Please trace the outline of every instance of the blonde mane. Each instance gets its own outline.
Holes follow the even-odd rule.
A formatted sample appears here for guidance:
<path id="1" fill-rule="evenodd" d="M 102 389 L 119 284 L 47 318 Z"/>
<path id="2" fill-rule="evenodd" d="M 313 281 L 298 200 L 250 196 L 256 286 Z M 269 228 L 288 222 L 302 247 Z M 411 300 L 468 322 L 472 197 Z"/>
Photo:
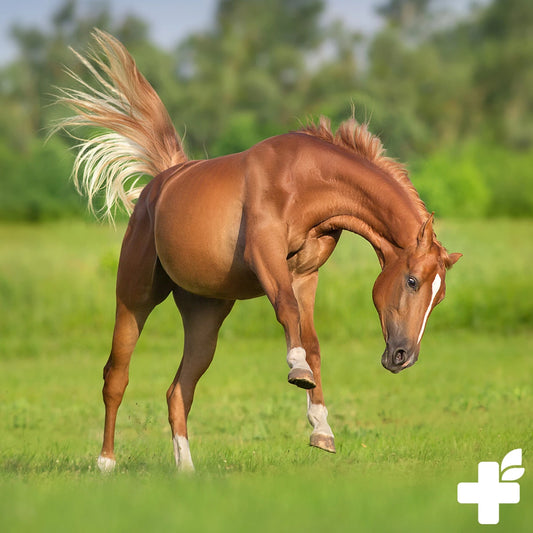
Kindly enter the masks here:
<path id="1" fill-rule="evenodd" d="M 311 122 L 301 128 L 299 132 L 316 137 L 358 155 L 373 164 L 400 184 L 413 200 L 421 216 L 427 218 L 428 212 L 418 193 L 409 178 L 406 167 L 399 162 L 385 155 L 386 151 L 380 139 L 369 131 L 366 123 L 360 125 L 353 117 L 341 123 L 336 132 L 332 131 L 330 119 L 321 115 L 318 124 Z"/>

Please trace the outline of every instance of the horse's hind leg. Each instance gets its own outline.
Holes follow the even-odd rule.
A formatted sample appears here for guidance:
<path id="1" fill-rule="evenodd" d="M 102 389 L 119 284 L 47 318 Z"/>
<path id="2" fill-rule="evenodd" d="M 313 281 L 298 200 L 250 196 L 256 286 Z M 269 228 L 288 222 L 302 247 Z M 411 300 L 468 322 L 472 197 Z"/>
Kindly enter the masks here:
<path id="1" fill-rule="evenodd" d="M 114 438 L 117 413 L 128 383 L 130 359 L 147 317 L 155 307 L 167 297 L 174 285 L 162 268 L 157 258 L 151 225 L 143 206 L 138 204 L 128 227 L 123 243 L 118 270 L 116 295 L 117 299 L 116 315 L 111 352 L 104 370 L 104 379 L 103 396 L 105 407 L 105 424 L 102 450 L 98 460 L 98 467 L 105 472 L 112 470 L 115 465 Z"/>
<path id="2" fill-rule="evenodd" d="M 105 420 L 103 444 L 101 453 L 98 459 L 98 466 L 102 472 L 107 472 L 113 470 L 115 466 L 114 443 L 114 437 L 117 413 L 129 380 L 129 367 L 131 356 L 144 324 L 147 317 L 153 307 L 142 308 L 136 312 L 129 309 L 125 304 L 118 300 L 117 305 L 115 325 L 111 353 L 104 369 L 103 375 L 104 379 L 103 396 L 105 407 Z"/>
<path id="3" fill-rule="evenodd" d="M 162 271 L 160 276 L 154 276 L 153 285 L 149 297 L 139 297 L 134 306 L 132 299 L 127 304 L 120 298 L 122 284 L 118 283 L 116 317 L 111 352 L 103 373 L 104 382 L 103 393 L 105 408 L 105 420 L 103 444 L 101 453 L 98 459 L 98 465 L 101 471 L 106 472 L 113 470 L 115 466 L 114 443 L 115 428 L 118 409 L 120 405 L 129 380 L 129 366 L 131 357 L 146 320 L 155 306 L 165 299 L 171 289 L 170 284 L 163 277 Z"/>
<path id="4" fill-rule="evenodd" d="M 207 369 L 213 359 L 220 327 L 233 306 L 235 301 L 205 298 L 195 295 L 178 288 L 174 290 L 174 297 L 182 317 L 184 329 L 184 348 L 182 360 L 174 380 L 167 393 L 170 426 L 171 426 L 176 464 L 179 470 L 194 470 L 188 442 L 187 419 L 193 400 L 194 393 L 197 382 Z"/>

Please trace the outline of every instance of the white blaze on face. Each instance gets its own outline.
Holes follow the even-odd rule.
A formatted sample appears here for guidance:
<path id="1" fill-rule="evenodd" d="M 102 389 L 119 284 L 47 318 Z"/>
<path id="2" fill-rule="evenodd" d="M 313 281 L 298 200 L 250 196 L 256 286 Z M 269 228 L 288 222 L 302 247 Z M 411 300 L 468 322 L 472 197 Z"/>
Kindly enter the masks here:
<path id="1" fill-rule="evenodd" d="M 441 278 L 438 273 L 432 283 L 432 294 L 431 299 L 425 314 L 424 317 L 419 335 L 418 337 L 417 344 L 419 344 L 425 329 L 426 323 L 434 301 L 437 294 L 441 286 L 442 282 Z"/>

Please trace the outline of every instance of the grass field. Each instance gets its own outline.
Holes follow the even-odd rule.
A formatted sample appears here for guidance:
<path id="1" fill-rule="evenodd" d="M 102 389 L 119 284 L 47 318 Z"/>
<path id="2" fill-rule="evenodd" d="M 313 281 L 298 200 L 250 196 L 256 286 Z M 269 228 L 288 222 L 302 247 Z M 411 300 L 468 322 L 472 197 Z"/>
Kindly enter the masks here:
<path id="1" fill-rule="evenodd" d="M 449 249 L 466 254 L 447 277 L 448 296 L 430 318 L 417 365 L 396 377 L 381 368 L 380 358 L 384 345 L 370 290 L 380 267 L 369 244 L 347 233 L 321 275 L 315 322 L 322 340 L 324 388 L 338 453 L 333 456 L 307 446 L 310 429 L 305 418 L 305 393 L 286 384 L 285 337 L 265 299 L 239 303 L 224 325 L 214 363 L 200 382 L 190 418 L 191 449 L 198 473 L 182 478 L 175 473 L 164 395 L 179 363 L 182 335 L 178 314 L 169 300 L 151 315 L 133 358 L 130 385 L 119 413 L 117 437 L 117 472 L 105 477 L 95 470 L 103 422 L 101 370 L 107 358 L 114 315 L 114 275 L 123 230 L 75 222 L 31 226 L 0 225 L 0 531 L 161 531 L 170 529 L 189 532 L 408 531 L 474 531 L 489 527 L 477 525 L 477 506 L 456 503 L 456 486 L 460 481 L 476 481 L 478 461 L 500 461 L 512 448 L 523 448 L 525 472 L 521 483 L 521 504 L 500 506 L 499 531 L 530 531 L 533 523 L 533 277 L 533 221 L 440 221 L 436 232 Z"/>

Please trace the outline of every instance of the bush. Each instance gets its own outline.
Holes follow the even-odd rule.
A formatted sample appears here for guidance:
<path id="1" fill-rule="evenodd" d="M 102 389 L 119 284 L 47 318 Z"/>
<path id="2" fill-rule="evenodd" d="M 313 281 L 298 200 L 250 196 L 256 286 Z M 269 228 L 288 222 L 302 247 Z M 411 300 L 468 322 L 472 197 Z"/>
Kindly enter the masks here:
<path id="1" fill-rule="evenodd" d="M 533 153 L 513 151 L 504 147 L 474 141 L 458 147 L 443 149 L 414 164 L 411 174 L 413 182 L 430 211 L 435 211 L 439 216 L 466 218 L 502 216 L 518 217 L 533 216 L 533 186 L 530 170 L 533 165 Z"/>
<path id="2" fill-rule="evenodd" d="M 483 174 L 492 193 L 491 202 L 489 212 L 490 216 L 499 216 L 503 215 L 515 217 L 533 216 L 533 176 L 531 172 L 533 165 L 533 154 L 532 150 L 524 151 L 511 151 L 501 147 L 492 147 L 487 157 L 480 158 L 480 164 Z"/>
<path id="3" fill-rule="evenodd" d="M 469 156 L 461 153 L 454 154 L 450 151 L 442 151 L 434 154 L 418 164 L 412 175 L 413 182 L 430 211 L 435 211 L 440 217 L 461 217 L 470 218 L 483 216 L 487 214 L 490 201 L 490 192 L 479 168 Z"/>
<path id="4" fill-rule="evenodd" d="M 63 217 L 83 213 L 84 209 L 82 202 L 69 178 L 72 169 L 73 157 L 64 144 L 58 139 L 52 139 L 46 144 L 36 139 L 29 146 L 25 154 L 14 152 L 5 147 L 0 145 L 0 172 L 2 184 L 0 198 L 0 220 L 38 221 Z"/>
<path id="5" fill-rule="evenodd" d="M 221 130 L 219 138 L 214 142 L 209 151 L 211 157 L 213 157 L 240 152 L 269 137 L 280 133 L 276 125 L 265 123 L 261 123 L 258 118 L 254 113 L 247 111 L 240 111 L 229 117 Z"/>

